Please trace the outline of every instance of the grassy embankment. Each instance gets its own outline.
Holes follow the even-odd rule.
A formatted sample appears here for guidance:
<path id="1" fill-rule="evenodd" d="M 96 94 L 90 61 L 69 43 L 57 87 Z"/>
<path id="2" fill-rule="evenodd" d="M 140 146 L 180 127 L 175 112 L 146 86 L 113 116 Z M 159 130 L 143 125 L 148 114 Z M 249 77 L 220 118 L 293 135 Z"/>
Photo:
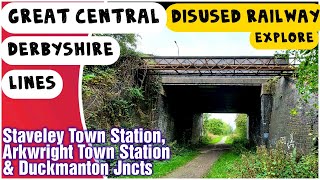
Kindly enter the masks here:
<path id="1" fill-rule="evenodd" d="M 231 151 L 230 151 L 222 154 L 219 158 L 213 165 L 210 170 L 206 178 L 231 178 L 237 176 L 233 173 L 236 173 L 236 171 L 233 171 L 234 165 L 237 161 L 240 161 L 241 157 L 240 155 Z"/>
<path id="2" fill-rule="evenodd" d="M 225 141 L 225 144 L 231 145 L 233 142 L 232 135 L 230 135 L 228 136 L 227 137 Z"/>
<path id="3" fill-rule="evenodd" d="M 209 178 L 318 178 L 318 156 L 316 153 L 312 152 L 308 154 L 298 154 L 297 150 L 294 148 L 290 150 L 285 149 L 284 142 L 278 141 L 275 147 L 271 149 L 268 149 L 264 146 L 260 146 L 253 149 L 251 148 L 244 148 L 244 143 L 236 139 L 233 139 L 232 147 L 231 151 L 224 152 L 212 166 L 206 177 Z"/>
<path id="4" fill-rule="evenodd" d="M 211 140 L 209 144 L 215 144 L 221 141 L 224 136 L 217 136 Z"/>
<path id="5" fill-rule="evenodd" d="M 215 135 L 211 133 L 205 133 L 207 134 L 203 137 L 202 142 L 204 145 L 216 144 L 217 143 L 221 141 L 224 136 L 225 135 Z"/>

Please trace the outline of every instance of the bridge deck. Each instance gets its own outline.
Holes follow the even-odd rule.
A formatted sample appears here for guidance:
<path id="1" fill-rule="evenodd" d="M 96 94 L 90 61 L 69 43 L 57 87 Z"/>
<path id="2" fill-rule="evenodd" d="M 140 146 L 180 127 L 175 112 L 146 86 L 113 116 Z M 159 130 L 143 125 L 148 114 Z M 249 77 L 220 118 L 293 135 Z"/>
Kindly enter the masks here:
<path id="1" fill-rule="evenodd" d="M 148 70 L 148 74 L 175 75 L 216 75 L 214 76 L 225 75 L 248 76 L 252 75 L 263 76 L 271 76 L 280 75 L 285 76 L 292 75 L 296 67 L 295 59 L 278 59 L 272 56 L 229 56 L 202 57 L 180 56 L 154 56 L 152 57 L 143 57 L 144 63 L 140 68 L 143 69 Z"/>

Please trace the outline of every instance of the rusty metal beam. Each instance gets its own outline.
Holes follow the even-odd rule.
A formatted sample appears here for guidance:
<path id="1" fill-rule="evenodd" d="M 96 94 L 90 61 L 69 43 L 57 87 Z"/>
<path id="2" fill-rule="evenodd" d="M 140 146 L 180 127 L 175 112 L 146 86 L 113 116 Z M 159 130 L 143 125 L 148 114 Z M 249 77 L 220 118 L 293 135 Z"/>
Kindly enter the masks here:
<path id="1" fill-rule="evenodd" d="M 292 61 L 292 59 L 277 59 L 272 56 L 218 56 L 214 57 L 180 56 L 167 56 L 163 57 L 160 56 L 150 57 L 143 58 L 144 62 L 143 66 L 139 68 L 149 70 L 147 74 L 154 74 L 155 72 L 159 74 L 174 75 L 194 74 L 203 75 L 229 75 L 231 74 L 236 75 L 252 75 L 252 74 L 265 76 L 266 75 L 291 75 L 295 72 L 296 66 L 295 61 Z"/>
<path id="2" fill-rule="evenodd" d="M 206 71 L 213 70 L 270 70 L 274 71 L 281 70 L 290 71 L 295 70 L 295 68 L 291 66 L 267 65 L 269 66 L 261 65 L 240 65 L 242 66 L 236 65 L 227 65 L 223 66 L 217 65 L 205 65 L 207 66 L 199 65 L 166 65 L 161 64 L 157 65 L 149 65 L 147 68 L 147 69 L 152 70 L 208 70 Z"/>

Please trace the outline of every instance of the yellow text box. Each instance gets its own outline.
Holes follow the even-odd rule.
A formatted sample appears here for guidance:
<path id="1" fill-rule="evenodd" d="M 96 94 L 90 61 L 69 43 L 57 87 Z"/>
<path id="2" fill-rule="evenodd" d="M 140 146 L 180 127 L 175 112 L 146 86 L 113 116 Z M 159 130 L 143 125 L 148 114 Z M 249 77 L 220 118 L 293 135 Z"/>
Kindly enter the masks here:
<path id="1" fill-rule="evenodd" d="M 257 49 L 311 49 L 315 48 L 318 43 L 318 33 L 316 32 L 252 32 L 250 35 L 250 42 L 253 47 Z"/>
<path id="2" fill-rule="evenodd" d="M 278 31 L 315 31 L 319 30 L 320 22 L 319 4 L 307 4 L 269 3 L 264 4 L 256 3 L 258 4 L 250 3 L 228 3 L 224 4 L 206 3 L 178 3 L 172 5 L 167 8 L 167 27 L 172 30 L 178 32 L 248 32 L 271 31 L 275 32 Z"/>

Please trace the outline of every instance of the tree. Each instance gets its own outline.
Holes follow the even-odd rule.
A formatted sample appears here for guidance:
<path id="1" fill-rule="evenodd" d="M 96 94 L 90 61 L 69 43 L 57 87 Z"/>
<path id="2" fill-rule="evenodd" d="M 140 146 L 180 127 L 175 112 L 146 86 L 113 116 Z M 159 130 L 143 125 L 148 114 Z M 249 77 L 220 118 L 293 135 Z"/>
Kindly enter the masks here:
<path id="1" fill-rule="evenodd" d="M 248 118 L 246 114 L 237 114 L 237 116 L 235 120 L 236 124 L 236 126 L 235 133 L 241 138 L 246 138 L 247 130 L 247 122 Z"/>
<path id="2" fill-rule="evenodd" d="M 309 99 L 310 95 L 313 94 L 317 94 L 318 90 L 318 47 L 317 45 L 314 49 L 308 50 L 289 50 L 282 52 L 278 52 L 275 54 L 281 58 L 285 57 L 287 59 L 291 58 L 295 58 L 298 62 L 299 64 L 296 72 L 297 74 L 297 88 L 299 92 L 303 97 L 304 101 L 305 100 Z"/>
<path id="3" fill-rule="evenodd" d="M 311 50 L 304 50 L 296 51 L 297 53 L 297 57 L 300 62 L 297 73 L 298 73 L 298 78 L 297 85 L 299 92 L 303 95 L 305 99 L 309 98 L 309 95 L 313 93 L 317 93 L 318 91 L 318 45 L 317 47 Z"/>
<path id="4" fill-rule="evenodd" d="M 203 113 L 203 119 L 204 123 L 208 121 L 209 119 L 210 114 L 206 113 Z"/>
<path id="5" fill-rule="evenodd" d="M 109 34 L 103 33 L 105 34 L 93 34 L 93 36 L 109 36 L 114 38 L 119 44 L 120 48 L 120 52 L 121 56 L 136 56 L 140 54 L 140 53 L 136 51 L 136 50 L 138 39 L 140 36 L 136 34 Z"/>
<path id="6" fill-rule="evenodd" d="M 220 119 L 213 118 L 209 119 L 209 117 L 205 115 L 204 116 L 204 127 L 205 131 L 215 135 L 224 135 L 231 134 L 232 130 L 232 127 L 228 124 L 224 122 Z"/>
<path id="7" fill-rule="evenodd" d="M 223 135 L 227 135 L 232 133 L 233 132 L 232 127 L 228 124 L 224 122 L 223 123 Z"/>
<path id="8" fill-rule="evenodd" d="M 127 62 L 133 59 L 134 60 L 138 59 L 138 57 L 143 53 L 136 51 L 137 44 L 139 36 L 140 35 L 134 34 L 110 34 L 104 33 L 102 34 L 93 34 L 93 36 L 108 36 L 112 37 L 119 43 L 120 49 L 120 57 L 118 61 L 119 63 L 119 61 L 123 62 L 126 61 L 126 63 L 132 64 L 131 62 Z M 112 65 L 108 66 L 100 65 L 102 66 L 98 66 L 86 65 L 88 66 L 84 66 L 83 76 L 92 76 L 98 72 L 96 71 L 104 71 L 108 70 L 114 66 Z M 132 63 L 137 65 L 137 62 Z M 123 57 L 125 58 L 120 58 Z"/>

